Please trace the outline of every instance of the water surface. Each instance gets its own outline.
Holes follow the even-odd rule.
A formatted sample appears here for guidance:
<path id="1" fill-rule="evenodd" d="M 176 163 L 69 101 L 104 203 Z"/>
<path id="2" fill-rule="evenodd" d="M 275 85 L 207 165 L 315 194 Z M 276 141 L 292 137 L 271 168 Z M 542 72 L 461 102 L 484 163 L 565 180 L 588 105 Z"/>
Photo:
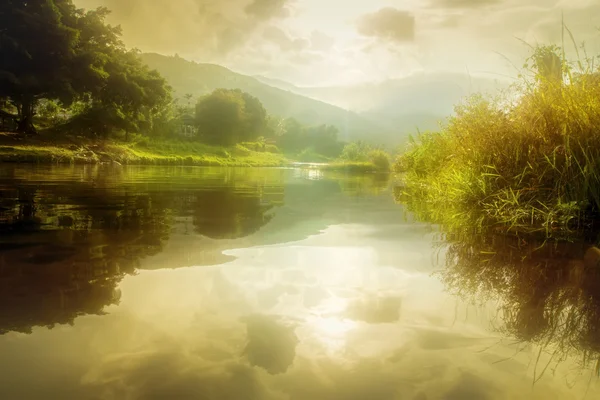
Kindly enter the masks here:
<path id="1" fill-rule="evenodd" d="M 392 198 L 393 181 L 381 176 L 357 176 L 298 169 L 146 168 L 98 166 L 66 167 L 0 167 L 0 399 L 216 399 L 366 400 L 409 399 L 595 399 L 600 393 L 593 362 L 600 333 L 594 286 L 600 279 L 580 262 L 586 248 L 539 252 L 543 245 L 527 246 L 479 235 L 451 240 L 425 224 L 415 223 Z"/>

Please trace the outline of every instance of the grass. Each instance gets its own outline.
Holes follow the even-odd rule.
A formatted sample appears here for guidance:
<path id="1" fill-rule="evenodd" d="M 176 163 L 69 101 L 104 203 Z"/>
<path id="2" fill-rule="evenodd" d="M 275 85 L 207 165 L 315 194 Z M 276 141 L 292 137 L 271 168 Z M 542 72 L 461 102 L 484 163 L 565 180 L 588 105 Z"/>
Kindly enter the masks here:
<path id="1" fill-rule="evenodd" d="M 238 145 L 232 148 L 215 147 L 193 142 L 161 141 L 145 141 L 137 143 L 94 141 L 74 139 L 53 144 L 38 138 L 26 141 L 6 140 L 6 134 L 5 139 L 0 144 L 0 161 L 4 162 L 25 163 L 88 163 L 93 164 L 98 163 L 115 162 L 132 165 L 178 165 L 201 166 L 228 166 L 275 167 L 285 165 L 289 162 L 282 154 L 250 150 L 242 145 Z"/>
<path id="2" fill-rule="evenodd" d="M 338 160 L 327 164 L 320 167 L 320 169 L 326 170 L 337 171 L 341 171 L 353 173 L 368 173 L 389 172 L 387 171 L 383 171 L 377 167 L 374 163 L 366 161 L 342 161 Z"/>
<path id="3" fill-rule="evenodd" d="M 132 135 L 131 141 L 109 140 L 105 141 L 91 140 L 79 137 L 41 135 L 31 138 L 23 138 L 13 134 L 0 134 L 0 162 L 55 164 L 59 163 L 74 164 L 91 164 L 116 162 L 127 165 L 168 165 L 213 166 L 266 167 L 288 166 L 297 160 L 302 162 L 302 157 L 281 154 L 275 146 L 256 143 L 244 143 L 228 148 L 207 145 L 199 142 L 174 140 L 151 140 L 147 137 Z M 373 151 L 371 159 L 365 157 L 365 161 L 339 160 L 332 161 L 322 156 L 321 161 L 326 163 L 317 167 L 318 169 L 356 173 L 368 173 L 389 172 L 389 156 L 385 152 Z"/>
<path id="4" fill-rule="evenodd" d="M 431 222 L 449 225 L 462 223 L 466 219 L 481 224 L 494 225 L 510 230 L 541 230 L 551 237 L 556 231 L 591 229 L 600 211 L 600 70 L 591 62 L 570 64 L 560 57 L 560 49 L 549 47 L 539 47 L 529 61 L 530 69 L 522 73 L 522 81 L 505 94 L 489 98 L 474 96 L 459 106 L 440 132 L 426 133 L 411 141 L 409 149 L 399 157 L 394 166 L 395 171 L 403 173 L 404 187 L 397 192 L 398 199 L 409 204 L 421 217 Z"/>

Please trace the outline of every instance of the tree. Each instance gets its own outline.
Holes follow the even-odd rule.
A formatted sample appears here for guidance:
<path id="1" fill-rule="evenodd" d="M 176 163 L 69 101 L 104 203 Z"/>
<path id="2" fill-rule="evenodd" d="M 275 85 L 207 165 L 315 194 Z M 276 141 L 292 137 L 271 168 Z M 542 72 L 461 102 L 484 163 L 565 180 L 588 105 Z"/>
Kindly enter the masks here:
<path id="1" fill-rule="evenodd" d="M 67 101 L 73 94 L 73 86 L 70 82 L 70 66 L 74 59 L 74 52 L 79 36 L 77 29 L 66 25 L 62 15 L 64 11 L 73 12 L 74 8 L 69 1 L 48 1 L 5 0 L 0 3 L 0 64 L 0 96 L 9 100 L 17 109 L 19 120 L 18 131 L 30 133 L 35 131 L 32 121 L 36 104 L 40 98 L 56 98 Z"/>
<path id="2" fill-rule="evenodd" d="M 346 161 L 357 162 L 364 162 L 369 161 L 369 152 L 371 151 L 371 147 L 363 141 L 358 141 L 347 144 L 344 148 L 342 152 L 340 158 Z"/>
<path id="3" fill-rule="evenodd" d="M 292 118 L 287 118 L 283 123 L 283 132 L 278 142 L 279 147 L 286 152 L 293 153 L 297 153 L 301 151 L 307 147 L 304 140 L 305 132 L 304 128 L 296 119 Z"/>
<path id="4" fill-rule="evenodd" d="M 0 3 L 0 86 L 0 98 L 7 99 L 17 110 L 19 121 L 18 131 L 29 133 L 34 133 L 33 118 L 37 104 L 41 99 L 56 100 L 68 107 L 74 100 L 82 100 L 87 106 L 86 110 L 95 118 L 104 117 L 103 121 L 94 121 L 106 130 L 116 126 L 126 131 L 137 128 L 142 124 L 150 124 L 154 109 L 169 100 L 169 89 L 158 73 L 151 71 L 142 64 L 135 51 L 127 51 L 120 38 L 120 28 L 107 25 L 104 20 L 110 11 L 104 7 L 88 11 L 76 8 L 70 0 L 7 0 Z"/>
<path id="5" fill-rule="evenodd" d="M 123 129 L 126 133 L 143 128 L 147 131 L 151 129 L 154 116 L 158 114 L 164 105 L 171 101 L 170 90 L 165 81 L 157 72 L 151 70 L 141 62 L 137 51 L 130 51 L 116 50 L 105 66 L 108 76 L 97 92 L 94 101 L 94 107 L 106 109 L 113 118 L 108 121 L 110 127 Z"/>
<path id="6" fill-rule="evenodd" d="M 202 139 L 211 144 L 228 146 L 243 141 L 256 140 L 267 128 L 267 114 L 259 100 L 239 90 L 217 89 L 212 93 L 200 99 L 196 106 L 196 119 Z"/>
<path id="7" fill-rule="evenodd" d="M 263 105 L 257 98 L 250 95 L 248 93 L 242 92 L 242 96 L 244 103 L 244 115 L 243 128 L 241 138 L 244 141 L 250 141 L 255 140 L 266 131 L 268 124 L 267 113 Z"/>
<path id="8" fill-rule="evenodd" d="M 194 96 L 190 93 L 188 93 L 184 95 L 184 99 L 186 100 L 186 104 L 189 109 L 191 106 L 191 101 L 193 97 Z"/>

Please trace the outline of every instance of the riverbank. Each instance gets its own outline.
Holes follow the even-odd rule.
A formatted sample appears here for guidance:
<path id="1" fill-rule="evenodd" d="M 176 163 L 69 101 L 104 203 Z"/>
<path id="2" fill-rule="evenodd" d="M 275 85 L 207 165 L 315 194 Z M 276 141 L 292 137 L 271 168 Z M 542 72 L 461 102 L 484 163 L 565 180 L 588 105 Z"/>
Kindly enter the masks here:
<path id="1" fill-rule="evenodd" d="M 0 137 L 0 162 L 7 163 L 64 164 L 106 164 L 141 165 L 225 166 L 238 167 L 281 167 L 298 166 L 293 156 L 281 154 L 271 146 L 264 146 L 264 151 L 254 150 L 261 147 L 254 144 L 239 144 L 230 148 L 211 146 L 196 142 L 182 141 L 156 141 L 124 142 L 92 140 L 82 138 L 64 137 L 48 139 L 42 136 L 32 137 L 3 133 Z M 366 162 L 344 162 L 335 161 L 328 163 L 299 165 L 300 168 L 313 168 L 354 173 L 370 173 L 381 172 L 374 164 Z"/>
<path id="2" fill-rule="evenodd" d="M 11 146 L 0 146 L 0 161 L 11 163 L 67 164 L 86 164 L 117 163 L 125 165 L 176 165 L 199 166 L 238 166 L 261 167 L 274 167 L 287 165 L 288 161 L 283 155 L 271 153 L 261 153 L 241 148 L 237 154 L 211 152 L 199 153 L 190 152 L 166 154 L 150 149 L 141 148 L 134 145 L 120 144 L 100 144 L 63 146 L 57 145 L 45 146 L 24 144 Z"/>
<path id="3" fill-rule="evenodd" d="M 597 229 L 600 212 L 600 106 L 600 74 L 594 71 L 571 75 L 566 65 L 565 76 L 545 76 L 541 73 L 515 87 L 513 92 L 496 98 L 475 96 L 457 107 L 455 113 L 440 132 L 421 134 L 395 163 L 395 171 L 403 173 L 404 186 L 398 193 L 398 199 L 412 208 L 430 222 L 445 225 L 461 224 L 465 220 L 471 220 L 477 225 L 520 231 L 540 230 L 553 237 L 558 231 Z"/>

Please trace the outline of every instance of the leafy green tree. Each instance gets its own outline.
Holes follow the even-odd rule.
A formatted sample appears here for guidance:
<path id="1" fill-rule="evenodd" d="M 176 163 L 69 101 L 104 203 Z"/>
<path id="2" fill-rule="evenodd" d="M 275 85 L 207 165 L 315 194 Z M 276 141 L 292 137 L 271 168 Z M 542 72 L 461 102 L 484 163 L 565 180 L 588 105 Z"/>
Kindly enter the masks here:
<path id="1" fill-rule="evenodd" d="M 306 145 L 314 148 L 316 152 L 328 157 L 335 157 L 339 156 L 343 148 L 343 144 L 338 141 L 338 130 L 336 127 L 328 125 L 320 125 L 320 126 L 309 128 L 307 131 Z"/>
<path id="2" fill-rule="evenodd" d="M 127 131 L 149 125 L 154 110 L 169 99 L 169 90 L 164 80 L 141 63 L 136 52 L 126 50 L 120 38 L 120 29 L 106 24 L 105 19 L 109 12 L 105 7 L 87 11 L 76 8 L 70 0 L 8 0 L 0 3 L 0 91 L 0 98 L 8 100 L 16 109 L 19 117 L 19 132 L 34 133 L 33 119 L 39 100 L 58 100 L 64 106 L 68 106 L 75 100 L 83 101 L 87 114 L 83 120 L 95 122 L 104 132 L 116 127 Z M 93 118 L 104 118 L 100 122 Z"/>
<path id="3" fill-rule="evenodd" d="M 200 99 L 196 106 L 196 123 L 198 124 L 201 137 L 207 143 L 227 146 L 244 141 L 256 140 L 267 129 L 267 114 L 259 100 L 239 90 L 217 89 L 212 93 Z"/>
<path id="4" fill-rule="evenodd" d="M 94 106 L 106 109 L 116 118 L 110 120 L 114 128 L 120 128 L 126 132 L 143 130 L 148 132 L 152 127 L 153 118 L 161 111 L 162 107 L 170 102 L 170 90 L 165 81 L 157 72 L 151 70 L 140 61 L 137 51 L 116 51 L 108 61 L 105 67 L 108 76 L 103 86 L 97 94 Z"/>
<path id="5" fill-rule="evenodd" d="M 257 139 L 260 136 L 266 131 L 268 123 L 267 114 L 266 110 L 262 104 L 257 98 L 250 95 L 248 93 L 242 92 L 242 96 L 244 103 L 244 118 L 242 134 L 242 141 L 249 141 Z"/>
<path id="6" fill-rule="evenodd" d="M 343 148 L 343 144 L 339 142 L 337 137 L 338 131 L 336 127 L 328 125 L 324 125 L 309 127 L 304 126 L 292 117 L 283 121 L 281 129 L 282 133 L 278 138 L 278 146 L 286 152 L 294 154 L 307 153 L 311 154 L 314 153 L 329 157 L 337 157 Z"/>
<path id="7" fill-rule="evenodd" d="M 9 100 L 17 110 L 19 118 L 18 130 L 24 132 L 34 132 L 33 117 L 37 101 L 42 98 L 55 98 L 68 101 L 74 96 L 74 90 L 71 81 L 71 66 L 75 58 L 74 53 L 80 34 L 74 27 L 66 25 L 63 16 L 63 12 L 75 12 L 70 1 L 52 1 L 5 0 L 0 3 L 0 64 L 0 96 Z"/>
<path id="8" fill-rule="evenodd" d="M 391 167 L 391 163 L 389 154 L 385 151 L 378 149 L 374 149 L 376 150 L 371 150 L 368 154 L 368 158 L 371 163 L 375 166 L 377 170 L 382 171 L 390 171 Z"/>
<path id="9" fill-rule="evenodd" d="M 288 153 L 297 153 L 308 147 L 304 142 L 305 129 L 296 119 L 292 118 L 287 118 L 283 123 L 283 132 L 281 136 L 278 141 L 278 144 L 281 149 Z"/>
<path id="10" fill-rule="evenodd" d="M 344 148 L 340 156 L 341 160 L 356 162 L 365 162 L 369 160 L 369 152 L 371 151 L 371 147 L 363 141 L 358 141 L 347 144 Z"/>

